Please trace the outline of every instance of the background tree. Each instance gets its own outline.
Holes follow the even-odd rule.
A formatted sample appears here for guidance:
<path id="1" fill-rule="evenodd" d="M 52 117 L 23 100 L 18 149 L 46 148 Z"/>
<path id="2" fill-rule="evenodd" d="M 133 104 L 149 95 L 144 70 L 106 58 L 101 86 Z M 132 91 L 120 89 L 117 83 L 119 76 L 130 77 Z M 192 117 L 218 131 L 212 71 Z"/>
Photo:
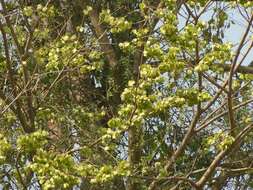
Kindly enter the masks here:
<path id="1" fill-rule="evenodd" d="M 194 1 L 158 0 L 143 1 L 133 0 L 77 0 L 73 1 L 61 0 L 8 1 L 0 0 L 1 7 L 0 31 L 1 35 L 0 58 L 1 107 L 0 154 L 0 183 L 2 189 L 118 189 L 135 190 L 146 189 L 150 190 L 169 189 L 252 189 L 253 156 L 252 151 L 253 124 L 252 119 L 252 80 L 253 68 L 245 65 L 253 48 L 252 35 L 252 3 L 247 1 L 212 1 L 208 0 Z M 226 41 L 226 33 L 236 20 L 230 15 L 235 11 L 247 25 L 240 39 L 234 44 Z"/>

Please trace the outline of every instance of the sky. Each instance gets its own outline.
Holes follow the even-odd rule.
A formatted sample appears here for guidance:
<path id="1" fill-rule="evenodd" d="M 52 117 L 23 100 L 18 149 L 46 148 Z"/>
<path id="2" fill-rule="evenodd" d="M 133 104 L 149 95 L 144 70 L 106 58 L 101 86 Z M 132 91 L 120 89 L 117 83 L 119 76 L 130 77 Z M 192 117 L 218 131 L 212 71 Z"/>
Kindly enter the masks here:
<path id="1" fill-rule="evenodd" d="M 224 42 L 231 42 L 234 46 L 233 50 L 236 51 L 239 42 L 242 37 L 247 26 L 247 21 L 243 18 L 238 9 L 239 8 L 235 8 L 235 9 L 227 11 L 229 19 L 234 21 L 234 24 L 231 24 L 229 29 L 226 29 L 226 31 L 224 34 Z M 211 19 L 210 18 L 213 12 L 213 8 L 209 8 L 209 10 L 204 14 L 200 17 L 200 20 L 208 22 L 207 21 Z M 250 51 L 252 52 L 250 52 L 245 60 L 242 65 L 249 65 L 250 62 L 253 61 L 253 50 Z M 185 24 L 185 20 L 184 18 L 179 16 L 179 27 L 183 26 L 184 22 Z M 249 45 L 249 43 L 248 42 L 242 50 L 242 53 L 245 53 L 246 50 Z M 249 36 L 252 36 L 253 34 L 253 29 L 251 33 Z"/>
<path id="2" fill-rule="evenodd" d="M 233 20 L 236 23 L 232 25 L 231 26 L 227 31 L 225 34 L 225 41 L 232 42 L 232 43 L 237 45 L 236 48 L 238 45 L 238 41 L 239 43 L 244 33 L 246 28 L 247 28 L 247 24 L 246 20 L 242 17 L 238 10 L 233 10 L 235 11 L 229 11 L 229 18 Z M 251 50 L 244 62 L 243 65 L 249 65 L 252 60 L 253 62 L 253 50 Z M 248 44 L 243 49 L 242 53 L 246 53 L 245 52 L 250 43 L 246 43 Z M 250 38 L 253 34 L 252 31 L 251 29 L 249 36 Z"/>

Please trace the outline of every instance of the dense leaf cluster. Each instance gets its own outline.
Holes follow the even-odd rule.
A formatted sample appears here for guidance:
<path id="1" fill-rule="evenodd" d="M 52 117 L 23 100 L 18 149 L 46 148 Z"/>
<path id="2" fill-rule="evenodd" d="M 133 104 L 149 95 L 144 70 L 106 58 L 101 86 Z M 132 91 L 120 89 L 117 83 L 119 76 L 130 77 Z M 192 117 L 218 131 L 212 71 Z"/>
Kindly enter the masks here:
<path id="1" fill-rule="evenodd" d="M 251 32 L 253 19 L 252 10 L 253 3 L 248 1 L 227 1 L 133 0 L 80 0 L 72 1 L 60 0 L 8 1 L 0 0 L 0 87 L 0 189 L 83 189 L 87 190 L 106 189 L 144 190 L 181 189 L 252 189 L 253 154 L 252 83 L 253 69 L 245 65 L 253 46 Z M 226 40 L 226 33 L 239 21 L 231 16 L 233 11 L 244 20 L 245 26 L 241 36 L 235 44 Z"/>

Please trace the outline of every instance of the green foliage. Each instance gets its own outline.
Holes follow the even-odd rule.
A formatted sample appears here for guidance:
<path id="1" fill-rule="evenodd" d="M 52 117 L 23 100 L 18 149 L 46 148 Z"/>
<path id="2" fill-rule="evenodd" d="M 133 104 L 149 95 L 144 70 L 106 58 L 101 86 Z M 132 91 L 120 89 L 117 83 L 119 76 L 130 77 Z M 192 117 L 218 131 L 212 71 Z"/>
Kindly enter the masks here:
<path id="1" fill-rule="evenodd" d="M 240 188 L 237 184 L 244 184 L 246 189 L 250 187 L 252 166 L 252 135 L 251 126 L 253 121 L 252 102 L 252 68 L 245 66 L 245 57 L 253 39 L 248 34 L 242 42 L 230 43 L 227 37 L 230 27 L 237 24 L 235 17 L 242 16 L 243 22 L 250 22 L 252 2 L 242 0 L 229 2 L 201 0 L 197 1 L 161 0 L 103 0 L 51 1 L 38 0 L 34 1 L 1 1 L 2 15 L 0 26 L 0 87 L 0 120 L 1 124 L 0 139 L 0 187 L 7 189 L 95 189 L 108 190 L 152 189 L 153 183 L 157 189 L 192 189 L 199 184 L 198 189 L 213 189 Z"/>
<path id="2" fill-rule="evenodd" d="M 36 151 L 43 147 L 43 146 L 47 144 L 47 140 L 48 132 L 39 130 L 31 134 L 27 135 L 20 136 L 17 140 L 17 146 L 20 151 L 24 151 L 26 153 L 31 153 Z"/>
<path id="3" fill-rule="evenodd" d="M 130 29 L 132 24 L 123 17 L 118 17 L 116 18 L 111 15 L 110 10 L 106 9 L 108 10 L 104 10 L 100 13 L 100 17 L 101 21 L 102 21 L 107 24 L 110 25 L 111 29 L 110 31 L 113 33 L 118 33 L 123 32 Z"/>
<path id="4" fill-rule="evenodd" d="M 107 182 L 111 180 L 117 176 L 129 176 L 130 174 L 129 168 L 129 164 L 125 161 L 120 161 L 122 162 L 119 162 L 117 167 L 115 168 L 109 165 L 102 166 L 96 173 L 96 174 L 95 178 L 91 179 L 91 183 L 99 183 L 101 184 Z"/>
<path id="5" fill-rule="evenodd" d="M 3 164 L 4 164 L 6 160 L 5 160 L 6 158 L 6 154 L 7 156 L 8 151 L 10 151 L 11 147 L 11 145 L 7 140 L 1 133 L 0 135 L 0 141 L 1 145 L 0 152 L 0 163 Z"/>
<path id="6" fill-rule="evenodd" d="M 73 159 L 70 155 L 60 154 L 56 154 L 52 152 L 46 152 L 42 150 L 39 150 L 37 154 L 34 157 L 33 163 L 27 168 L 37 173 L 39 180 L 40 184 L 42 184 L 43 189 L 53 189 L 57 188 L 64 189 L 68 189 L 72 187 L 80 182 L 78 177 L 76 176 L 78 170 L 76 165 Z"/>
<path id="7" fill-rule="evenodd" d="M 207 147 L 205 148 L 208 148 L 208 146 L 214 146 L 219 150 L 224 150 L 228 148 L 234 141 L 234 138 L 232 136 L 219 132 L 221 133 L 216 133 L 214 136 L 207 138 L 206 145 Z"/>

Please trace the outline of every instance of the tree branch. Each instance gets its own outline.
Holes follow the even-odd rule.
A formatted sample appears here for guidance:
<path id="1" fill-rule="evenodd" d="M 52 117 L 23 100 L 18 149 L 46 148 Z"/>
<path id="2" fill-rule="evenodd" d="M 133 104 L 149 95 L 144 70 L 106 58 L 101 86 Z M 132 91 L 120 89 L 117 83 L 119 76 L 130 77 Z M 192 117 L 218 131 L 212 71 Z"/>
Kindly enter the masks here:
<path id="1" fill-rule="evenodd" d="M 6 61 L 7 65 L 8 72 L 9 74 L 10 81 L 12 85 L 15 98 L 18 97 L 18 94 L 16 90 L 16 85 L 17 87 L 14 77 L 14 73 L 12 69 L 10 56 L 8 44 L 7 37 L 2 24 L 0 21 L 0 30 L 2 35 L 4 48 Z M 14 109 L 11 105 L 12 109 L 17 116 L 20 121 L 21 124 L 25 132 L 29 132 L 30 131 L 29 126 L 28 126 L 26 121 L 25 116 L 22 111 L 22 106 L 20 101 L 19 98 L 17 98 L 16 103 L 16 109 Z M 12 101 L 8 100 L 7 103 L 10 104 L 11 104 Z M 4 96 L 3 93 L 2 96 Z"/>
<path id="2" fill-rule="evenodd" d="M 249 132 L 253 129 L 253 124 L 251 124 L 244 128 L 236 137 L 234 141 L 230 147 L 220 152 L 214 159 L 203 175 L 198 181 L 197 183 L 196 183 L 199 188 L 202 188 L 208 180 L 215 170 L 219 164 L 222 159 L 232 150 L 240 144 L 243 139 L 248 133 Z"/>
<path id="3" fill-rule="evenodd" d="M 102 50 L 105 54 L 110 66 L 111 66 L 111 69 L 115 68 L 115 67 L 117 64 L 117 57 L 112 46 L 111 45 L 110 41 L 107 35 L 107 32 L 103 27 L 99 21 L 99 15 L 96 9 L 93 6 L 93 8 L 89 13 L 89 17 L 92 25 L 95 31 L 98 41 L 100 44 Z"/>
<path id="4" fill-rule="evenodd" d="M 246 30 L 241 40 L 236 52 L 235 57 L 231 65 L 230 72 L 229 71 L 228 88 L 227 100 L 228 110 L 229 122 L 231 133 L 234 137 L 234 128 L 236 127 L 233 110 L 233 101 L 232 97 L 233 91 L 232 87 L 233 77 L 236 67 L 237 61 L 239 57 L 241 51 L 244 43 L 248 34 L 250 30 L 253 19 L 253 13 L 249 22 Z M 237 64 L 240 65 L 240 64 L 241 63 Z"/>

